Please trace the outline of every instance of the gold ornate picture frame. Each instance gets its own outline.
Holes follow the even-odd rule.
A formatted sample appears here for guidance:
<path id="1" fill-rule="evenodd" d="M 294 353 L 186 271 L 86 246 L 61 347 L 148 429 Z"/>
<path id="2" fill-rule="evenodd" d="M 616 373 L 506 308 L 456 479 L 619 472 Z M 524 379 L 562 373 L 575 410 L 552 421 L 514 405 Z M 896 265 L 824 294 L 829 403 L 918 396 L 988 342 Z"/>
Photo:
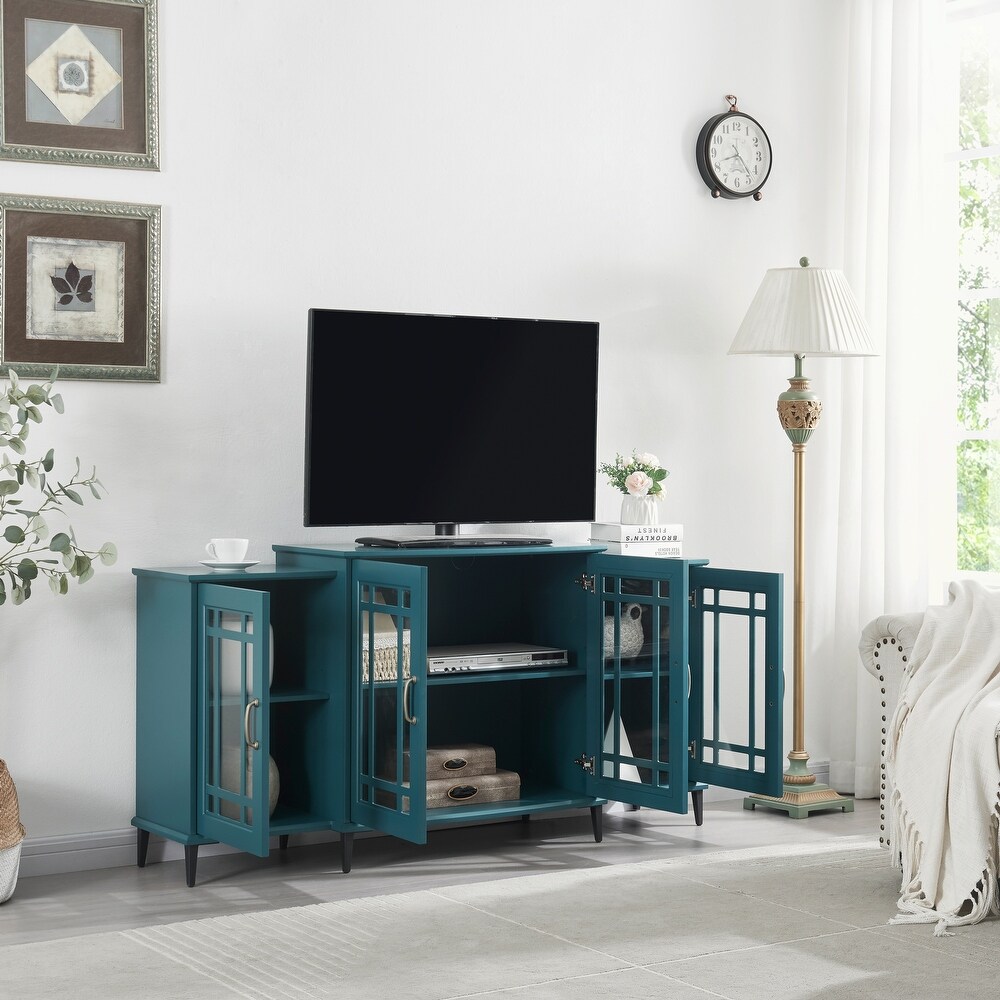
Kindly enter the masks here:
<path id="1" fill-rule="evenodd" d="M 160 206 L 0 194 L 0 376 L 13 368 L 19 376 L 47 378 L 57 366 L 60 378 L 159 382 L 160 378 Z"/>
<path id="2" fill-rule="evenodd" d="M 157 0 L 0 0 L 0 158 L 159 170 L 157 71 Z"/>

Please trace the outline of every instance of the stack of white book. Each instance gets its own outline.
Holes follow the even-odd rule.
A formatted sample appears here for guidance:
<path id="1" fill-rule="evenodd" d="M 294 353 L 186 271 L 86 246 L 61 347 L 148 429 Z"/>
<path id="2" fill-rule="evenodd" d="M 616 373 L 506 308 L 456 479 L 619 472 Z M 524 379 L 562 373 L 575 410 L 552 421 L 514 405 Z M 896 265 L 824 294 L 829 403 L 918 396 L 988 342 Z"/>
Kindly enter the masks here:
<path id="1" fill-rule="evenodd" d="M 682 557 L 683 524 L 671 524 L 635 525 L 629 524 L 592 522 L 590 541 L 604 545 L 609 553 L 628 555 L 667 558 L 678 558 Z"/>

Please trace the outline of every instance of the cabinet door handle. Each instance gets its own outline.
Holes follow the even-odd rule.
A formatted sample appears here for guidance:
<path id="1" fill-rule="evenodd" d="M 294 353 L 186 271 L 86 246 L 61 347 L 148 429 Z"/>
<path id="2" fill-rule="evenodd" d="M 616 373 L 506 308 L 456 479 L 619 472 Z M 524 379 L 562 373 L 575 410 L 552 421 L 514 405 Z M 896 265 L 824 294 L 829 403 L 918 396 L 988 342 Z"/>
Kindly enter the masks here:
<path id="1" fill-rule="evenodd" d="M 253 750 L 259 749 L 259 741 L 252 738 L 251 731 L 251 711 L 260 705 L 259 699 L 255 698 L 246 705 L 244 720 L 244 732 L 245 742 L 248 747 Z"/>
<path id="2" fill-rule="evenodd" d="M 411 692 L 412 688 L 417 682 L 417 678 L 412 676 L 407 679 L 404 687 L 403 696 L 403 713 L 404 721 L 410 725 L 414 725 L 418 722 L 416 718 L 412 713 L 412 699 Z"/>

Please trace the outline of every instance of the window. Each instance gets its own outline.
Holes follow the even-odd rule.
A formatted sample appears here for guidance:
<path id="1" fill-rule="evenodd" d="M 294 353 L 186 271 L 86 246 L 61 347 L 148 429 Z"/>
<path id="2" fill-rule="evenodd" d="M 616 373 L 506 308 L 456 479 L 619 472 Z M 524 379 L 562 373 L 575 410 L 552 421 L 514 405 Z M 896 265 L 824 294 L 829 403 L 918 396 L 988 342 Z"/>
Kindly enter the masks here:
<path id="1" fill-rule="evenodd" d="M 1000 3 L 958 4 L 949 4 L 958 75 L 958 149 L 953 154 L 957 162 L 958 196 L 958 265 L 957 328 L 958 366 L 957 407 L 957 568 L 961 571 L 1000 572 Z"/>

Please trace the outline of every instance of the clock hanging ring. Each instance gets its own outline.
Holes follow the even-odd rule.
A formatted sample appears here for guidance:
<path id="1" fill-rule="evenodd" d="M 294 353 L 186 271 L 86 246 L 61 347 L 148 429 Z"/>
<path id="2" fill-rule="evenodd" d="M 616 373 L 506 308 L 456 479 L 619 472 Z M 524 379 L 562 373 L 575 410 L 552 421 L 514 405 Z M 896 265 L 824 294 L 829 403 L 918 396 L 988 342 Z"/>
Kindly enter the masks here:
<path id="1" fill-rule="evenodd" d="M 772 160 L 771 144 L 766 132 L 757 120 L 739 110 L 736 95 L 725 95 L 730 110 L 709 118 L 701 130 L 697 141 L 696 157 L 700 174 L 715 198 L 736 199 L 751 197 L 758 202 L 762 197 L 762 188 L 770 173 Z"/>

